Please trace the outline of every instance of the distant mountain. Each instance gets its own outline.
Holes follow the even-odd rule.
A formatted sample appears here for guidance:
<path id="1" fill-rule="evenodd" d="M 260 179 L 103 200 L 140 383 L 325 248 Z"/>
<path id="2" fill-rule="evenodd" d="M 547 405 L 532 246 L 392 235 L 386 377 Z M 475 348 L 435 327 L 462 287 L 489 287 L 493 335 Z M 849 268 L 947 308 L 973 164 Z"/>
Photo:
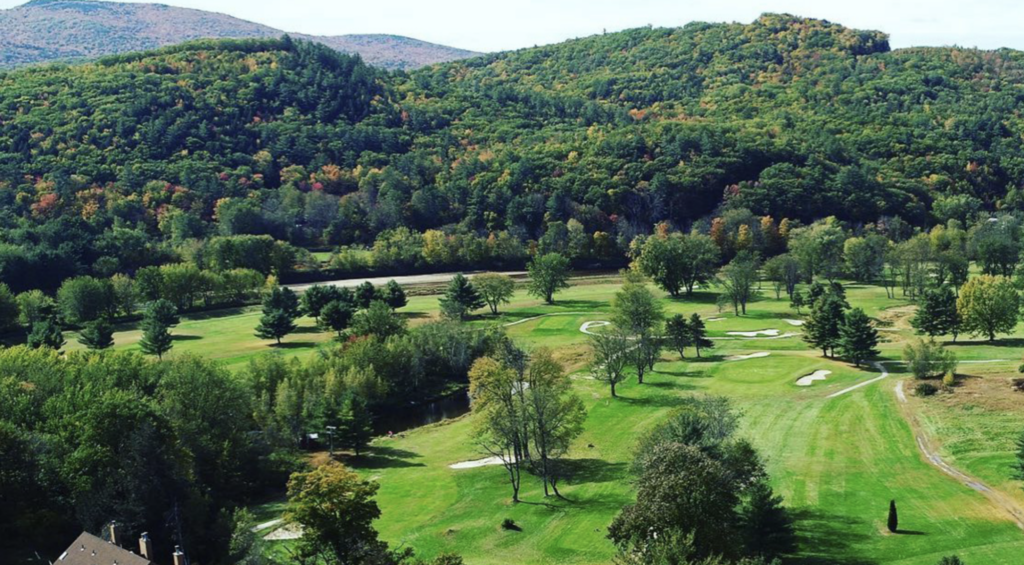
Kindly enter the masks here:
<path id="1" fill-rule="evenodd" d="M 280 37 L 284 31 L 219 13 L 154 4 L 109 2 L 96 0 L 34 0 L 26 4 L 0 12 L 0 69 L 37 63 L 90 59 L 105 55 L 152 49 L 196 39 L 211 38 L 257 38 Z M 322 43 L 343 52 L 360 54 L 368 64 L 387 69 L 409 69 L 471 57 L 478 53 L 394 35 L 362 35 L 316 36 L 291 34 L 295 37 Z"/>

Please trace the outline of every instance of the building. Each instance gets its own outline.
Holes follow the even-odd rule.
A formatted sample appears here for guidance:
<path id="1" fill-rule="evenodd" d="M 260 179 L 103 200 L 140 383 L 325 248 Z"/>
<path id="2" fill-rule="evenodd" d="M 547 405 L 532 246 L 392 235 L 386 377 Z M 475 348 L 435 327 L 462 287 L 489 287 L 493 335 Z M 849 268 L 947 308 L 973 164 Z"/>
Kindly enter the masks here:
<path id="1" fill-rule="evenodd" d="M 147 533 L 143 533 L 139 540 L 139 553 L 121 547 L 118 528 L 116 523 L 112 523 L 109 530 L 111 539 L 108 541 L 84 531 L 53 563 L 53 565 L 158 565 L 151 560 L 154 555 L 152 542 Z M 184 553 L 177 547 L 171 558 L 171 565 L 187 565 Z"/>

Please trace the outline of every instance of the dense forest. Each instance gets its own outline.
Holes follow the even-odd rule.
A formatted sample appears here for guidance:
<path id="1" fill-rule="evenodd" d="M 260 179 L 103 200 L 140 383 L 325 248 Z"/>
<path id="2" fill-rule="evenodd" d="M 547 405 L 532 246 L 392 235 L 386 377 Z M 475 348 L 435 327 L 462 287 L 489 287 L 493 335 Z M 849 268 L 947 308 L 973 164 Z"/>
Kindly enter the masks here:
<path id="1" fill-rule="evenodd" d="M 921 49 L 890 51 L 885 35 L 787 15 L 766 15 L 751 24 L 695 24 L 673 29 L 638 29 L 430 67 L 412 73 L 379 71 L 329 49 L 291 39 L 200 42 L 76 66 L 52 66 L 0 74 L 0 279 L 17 291 L 35 288 L 54 290 L 69 276 L 132 273 L 148 264 L 196 261 L 198 243 L 215 236 L 266 235 L 296 247 L 378 247 L 389 260 L 375 262 L 341 252 L 333 266 L 339 271 L 398 270 L 518 265 L 539 246 L 565 253 L 568 242 L 577 243 L 576 264 L 622 258 L 634 238 L 664 221 L 679 229 L 709 232 L 713 219 L 733 210 L 805 223 L 832 214 L 854 226 L 897 218 L 922 228 L 951 219 L 970 220 L 978 211 L 1013 210 L 1024 205 L 1019 114 L 1022 54 L 1011 50 Z M 298 269 L 317 267 L 301 260 Z"/>

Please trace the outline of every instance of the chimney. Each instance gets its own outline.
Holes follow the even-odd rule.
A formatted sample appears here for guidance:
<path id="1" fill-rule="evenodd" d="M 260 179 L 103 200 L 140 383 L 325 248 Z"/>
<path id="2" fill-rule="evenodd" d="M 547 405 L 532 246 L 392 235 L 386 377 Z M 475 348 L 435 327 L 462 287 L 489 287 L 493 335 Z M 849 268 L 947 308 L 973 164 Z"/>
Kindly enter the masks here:
<path id="1" fill-rule="evenodd" d="M 179 546 L 175 546 L 175 550 L 173 554 L 173 565 L 186 565 L 185 555 L 184 554 Z"/>
<path id="2" fill-rule="evenodd" d="M 112 521 L 109 525 L 110 543 L 120 547 L 120 530 L 119 526 L 116 521 Z"/>
<path id="3" fill-rule="evenodd" d="M 151 540 L 147 533 L 143 533 L 139 539 L 140 555 L 146 559 L 150 560 L 154 557 L 153 550 L 153 545 Z"/>

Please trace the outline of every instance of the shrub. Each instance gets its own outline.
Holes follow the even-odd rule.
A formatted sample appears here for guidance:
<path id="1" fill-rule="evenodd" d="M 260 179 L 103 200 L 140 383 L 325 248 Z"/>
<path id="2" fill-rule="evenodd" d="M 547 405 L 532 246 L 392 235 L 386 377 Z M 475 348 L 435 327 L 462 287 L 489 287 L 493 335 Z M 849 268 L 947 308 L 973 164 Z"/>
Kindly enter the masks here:
<path id="1" fill-rule="evenodd" d="M 951 370 L 944 375 L 942 382 L 945 388 L 951 388 L 956 385 L 956 380 L 955 375 Z"/>
<path id="2" fill-rule="evenodd" d="M 907 344 L 903 351 L 903 358 L 907 365 L 908 371 L 919 379 L 932 378 L 951 372 L 955 372 L 958 363 L 955 353 L 946 349 L 940 344 L 931 339 L 927 341 L 917 340 Z"/>
<path id="3" fill-rule="evenodd" d="M 938 388 L 930 383 L 919 383 L 915 388 L 915 393 L 917 396 L 924 397 L 932 396 L 938 392 Z"/>
<path id="4" fill-rule="evenodd" d="M 501 524 L 502 529 L 507 530 L 520 531 L 521 529 L 515 522 L 512 518 L 504 518 Z"/>

